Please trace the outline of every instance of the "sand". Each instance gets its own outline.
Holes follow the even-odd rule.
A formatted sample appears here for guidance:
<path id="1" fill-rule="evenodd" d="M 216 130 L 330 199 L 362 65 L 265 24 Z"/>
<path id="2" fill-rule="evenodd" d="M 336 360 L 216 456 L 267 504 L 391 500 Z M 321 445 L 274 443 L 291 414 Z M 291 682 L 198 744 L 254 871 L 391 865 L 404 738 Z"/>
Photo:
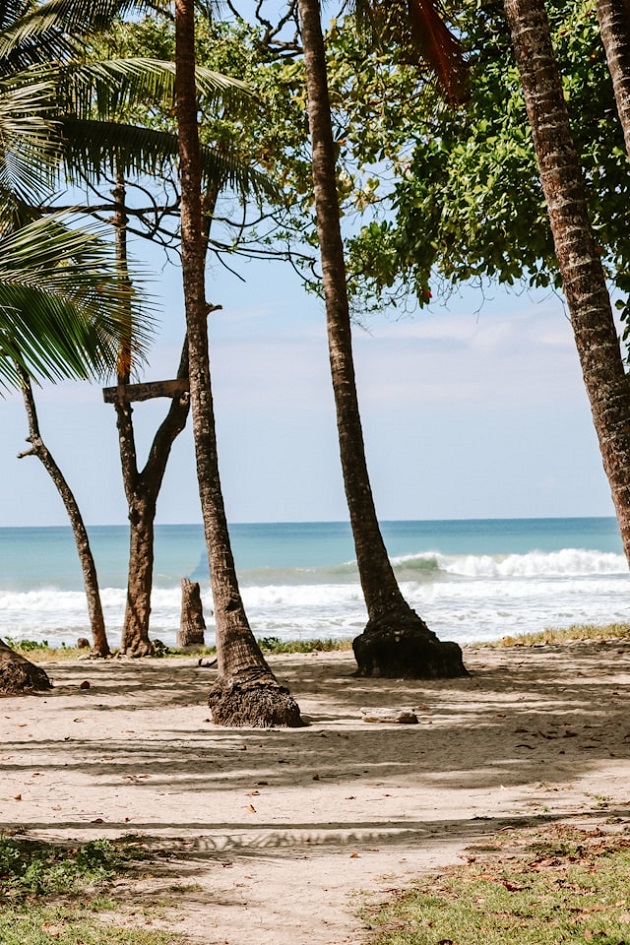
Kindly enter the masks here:
<path id="1" fill-rule="evenodd" d="M 121 881 L 116 892 L 126 904 L 126 921 L 179 931 L 193 945 L 358 945 L 366 933 L 358 912 L 362 902 L 378 900 L 422 874 L 460 860 L 466 848 L 501 830 L 574 818 L 590 823 L 630 814 L 629 714 L 630 642 L 597 645 L 465 651 L 471 678 L 436 682 L 356 679 L 351 653 L 272 657 L 270 661 L 278 678 L 289 685 L 311 725 L 303 730 L 224 730 L 213 725 L 204 698 L 215 671 L 197 667 L 196 660 L 77 662 L 46 667 L 56 687 L 48 694 L 0 699 L 0 828 L 33 837 L 83 841 L 97 837 L 142 836 L 150 849 L 173 851 L 150 877 Z M 362 722 L 361 708 L 414 706 L 419 725 Z M 147 914 L 143 910 L 158 902 L 168 904 Z"/>

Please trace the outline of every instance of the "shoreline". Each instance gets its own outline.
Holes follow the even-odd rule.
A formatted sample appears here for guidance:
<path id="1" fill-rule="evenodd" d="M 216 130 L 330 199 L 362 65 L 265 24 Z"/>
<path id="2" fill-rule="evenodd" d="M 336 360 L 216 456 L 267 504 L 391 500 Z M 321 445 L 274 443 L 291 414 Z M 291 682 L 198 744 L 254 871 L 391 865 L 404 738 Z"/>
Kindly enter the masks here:
<path id="1" fill-rule="evenodd" d="M 611 643 L 577 643 L 561 646 L 464 649 L 472 675 L 466 679 L 430 681 L 364 679 L 353 676 L 354 660 L 350 652 L 270 656 L 269 661 L 280 681 L 288 685 L 311 724 L 302 730 L 221 729 L 211 723 L 204 698 L 216 671 L 196 666 L 196 660 L 76 661 L 47 663 L 55 687 L 50 693 L 2 699 L 1 829 L 47 839 L 84 840 L 133 834 L 149 849 L 171 852 L 162 876 L 129 883 L 121 893 L 147 905 L 159 901 L 166 883 L 183 888 L 158 922 L 185 935 L 190 945 L 357 945 L 365 934 L 358 913 L 362 889 L 370 899 L 384 897 L 388 888 L 410 884 L 417 875 L 458 861 L 466 847 L 502 830 L 579 817 L 589 822 L 605 816 L 629 817 L 630 739 L 627 710 L 630 687 L 630 640 Z M 420 723 L 412 726 L 362 722 L 361 708 L 415 706 Z M 317 904 L 313 914 L 305 914 L 304 900 Z"/>

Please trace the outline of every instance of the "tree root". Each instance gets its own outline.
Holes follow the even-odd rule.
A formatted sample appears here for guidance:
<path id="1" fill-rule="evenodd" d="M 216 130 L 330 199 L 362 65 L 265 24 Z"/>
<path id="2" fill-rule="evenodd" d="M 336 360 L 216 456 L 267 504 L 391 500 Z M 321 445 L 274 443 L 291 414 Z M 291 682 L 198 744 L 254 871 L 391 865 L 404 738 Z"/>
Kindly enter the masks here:
<path id="1" fill-rule="evenodd" d="M 468 673 L 463 663 L 462 650 L 456 642 L 441 642 L 414 611 L 403 615 L 392 614 L 369 621 L 363 633 L 353 640 L 353 648 L 358 667 L 357 676 L 368 677 L 423 679 L 467 677 Z"/>
<path id="2" fill-rule="evenodd" d="M 271 677 L 244 680 L 219 678 L 211 688 L 208 701 L 214 723 L 223 726 L 267 728 L 267 727 L 301 727 L 305 724 L 301 717 L 299 707 L 286 688 L 280 685 Z"/>

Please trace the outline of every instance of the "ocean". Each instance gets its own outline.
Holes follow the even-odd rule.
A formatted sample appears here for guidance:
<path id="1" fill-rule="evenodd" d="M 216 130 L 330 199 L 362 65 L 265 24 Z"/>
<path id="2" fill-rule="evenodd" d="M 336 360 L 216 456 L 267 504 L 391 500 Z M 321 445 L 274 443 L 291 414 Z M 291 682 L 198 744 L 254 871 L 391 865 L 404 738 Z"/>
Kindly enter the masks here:
<path id="1" fill-rule="evenodd" d="M 556 518 L 443 521 L 394 521 L 381 523 L 385 542 L 406 599 L 441 638 L 464 643 L 495 640 L 504 636 L 579 623 L 626 622 L 630 616 L 630 582 L 615 518 Z M 353 637 L 365 626 L 366 614 L 357 575 L 350 529 L 348 523 L 279 523 L 231 525 L 232 541 L 245 605 L 255 636 L 286 640 Z M 49 645 L 72 644 L 90 634 L 81 575 L 70 527 L 0 528 L 0 634 L 4 639 L 48 641 Z M 201 525 L 162 525 L 156 527 L 156 556 L 151 625 L 151 637 L 172 646 L 180 620 L 181 578 L 200 580 L 208 628 L 207 643 L 215 641 L 206 558 Z M 128 534 L 125 526 L 101 526 L 88 529 L 98 570 L 110 645 L 119 644 L 125 603 Z"/>

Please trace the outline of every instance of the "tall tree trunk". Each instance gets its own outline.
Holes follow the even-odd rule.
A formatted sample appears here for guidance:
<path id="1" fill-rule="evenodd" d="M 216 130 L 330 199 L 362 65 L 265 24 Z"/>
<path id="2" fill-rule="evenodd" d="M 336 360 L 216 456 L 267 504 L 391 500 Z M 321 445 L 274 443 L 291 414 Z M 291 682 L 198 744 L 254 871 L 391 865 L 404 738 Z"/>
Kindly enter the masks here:
<path id="1" fill-rule="evenodd" d="M 560 271 L 596 433 L 619 524 L 626 556 L 630 563 L 630 388 L 625 372 L 604 275 L 589 221 L 581 170 L 571 134 L 561 81 L 552 49 L 548 21 L 542 0 L 505 0 L 505 8 L 522 84 Z"/>
<path id="2" fill-rule="evenodd" d="M 138 467 L 133 420 L 133 409 L 129 401 L 120 398 L 115 405 L 123 482 L 128 505 L 128 515 L 130 526 L 130 543 L 126 607 L 120 649 L 122 655 L 133 657 L 152 655 L 153 645 L 149 637 L 154 558 L 154 525 L 158 498 L 173 443 L 185 427 L 190 407 L 188 393 L 174 398 L 165 418 L 155 434 L 146 463 L 141 472 Z M 117 257 L 121 271 L 128 275 L 127 258 L 125 191 L 124 181 L 119 177 L 114 193 L 115 207 L 114 219 Z M 129 383 L 131 364 L 131 340 L 126 338 L 121 344 L 118 367 L 118 385 Z M 185 338 L 177 375 L 178 379 L 186 379 L 188 375 L 188 346 Z"/>
<path id="3" fill-rule="evenodd" d="M 31 449 L 19 454 L 19 458 L 32 455 L 37 456 L 50 476 L 65 506 L 73 532 L 81 566 L 90 622 L 93 643 L 92 652 L 93 656 L 104 657 L 110 655 L 105 626 L 95 561 L 92 554 L 88 534 L 78 504 L 70 487 L 50 452 L 42 440 L 30 378 L 26 372 L 18 366 L 24 402 L 28 420 L 29 434 L 27 441 L 31 443 Z"/>
<path id="4" fill-rule="evenodd" d="M 605 51 L 609 70 L 611 75 L 618 112 L 624 135 L 627 153 L 630 157 L 630 0 L 597 0 L 596 7 L 602 41 Z"/>
<path id="5" fill-rule="evenodd" d="M 205 245 L 202 222 L 201 177 L 196 94 L 194 0 L 175 0 L 176 44 L 176 109 L 179 137 L 181 200 L 182 267 L 189 349 L 190 391 L 198 481 L 214 603 L 219 679 L 211 691 L 209 701 L 214 721 L 220 724 L 265 726 L 278 725 L 298 726 L 302 724 L 298 706 L 285 688 L 280 686 L 267 665 L 250 628 L 240 594 L 231 547 L 220 481 L 208 349 L 207 317 L 211 310 L 205 298 Z"/>
<path id="6" fill-rule="evenodd" d="M 341 464 L 361 583 L 369 618 L 366 630 L 353 643 L 361 675 L 424 677 L 451 677 L 465 674 L 460 648 L 454 643 L 443 644 L 406 602 L 400 590 L 380 531 L 368 474 L 355 380 L 349 307 L 336 180 L 335 153 L 328 88 L 325 51 L 318 0 L 298 0 L 305 60 L 314 188 L 326 310 L 331 373 L 336 407 Z"/>

